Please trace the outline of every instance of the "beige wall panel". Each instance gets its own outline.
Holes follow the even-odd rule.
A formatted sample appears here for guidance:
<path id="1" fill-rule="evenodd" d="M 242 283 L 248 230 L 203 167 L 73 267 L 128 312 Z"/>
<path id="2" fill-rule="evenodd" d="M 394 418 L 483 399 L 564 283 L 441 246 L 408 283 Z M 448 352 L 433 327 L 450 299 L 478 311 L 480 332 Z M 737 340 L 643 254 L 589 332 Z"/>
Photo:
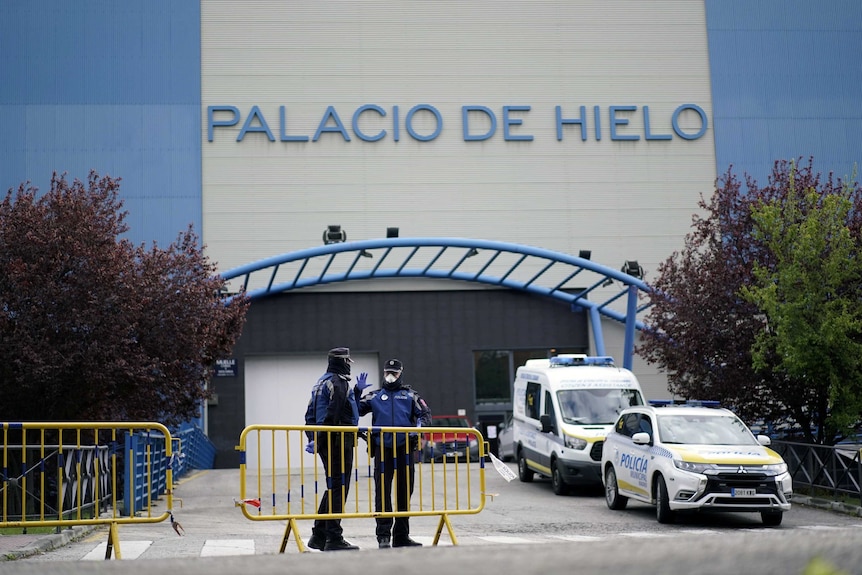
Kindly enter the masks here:
<path id="1" fill-rule="evenodd" d="M 205 0 L 202 4 L 203 192 L 203 238 L 210 256 L 224 270 L 278 254 L 319 245 L 326 225 L 342 224 L 350 240 L 384 237 L 386 226 L 398 226 L 403 236 L 446 236 L 508 241 L 576 254 L 579 249 L 592 249 L 594 261 L 618 268 L 625 259 L 637 259 L 649 274 L 681 244 L 701 195 L 710 195 L 716 178 L 705 23 L 702 2 L 620 0 L 610 4 L 604 1 L 339 2 L 227 1 Z M 706 134 L 698 140 L 645 141 L 643 106 L 649 106 L 652 134 L 670 134 L 673 110 L 685 102 L 699 105 L 709 119 Z M 417 104 L 432 104 L 444 118 L 440 135 L 430 143 L 413 140 L 404 127 L 406 113 Z M 488 141 L 463 141 L 461 110 L 464 105 L 487 106 L 498 119 L 496 134 Z M 287 135 L 313 137 L 329 105 L 334 106 L 352 141 L 346 142 L 340 134 L 324 133 L 317 142 L 280 142 L 279 107 L 285 107 Z M 238 126 L 214 129 L 213 141 L 208 140 L 206 106 L 236 106 L 242 114 Z M 640 136 L 634 143 L 611 140 L 609 106 L 638 106 L 618 132 Z M 501 117 L 504 106 L 531 106 L 529 111 L 512 113 L 524 123 L 511 129 L 513 134 L 534 136 L 532 142 L 504 141 Z M 238 143 L 239 127 L 256 104 L 277 141 L 250 132 Z M 367 112 L 359 117 L 360 128 L 369 135 L 386 129 L 387 136 L 376 142 L 361 141 L 350 128 L 355 109 L 371 103 L 386 109 L 386 117 Z M 565 126 L 562 141 L 556 139 L 555 107 L 559 105 L 568 119 L 586 107 L 587 140 L 583 142 L 579 126 Z M 430 113 L 420 111 L 412 124 L 420 134 L 430 134 L 437 125 Z M 687 134 L 700 129 L 700 118 L 688 111 L 679 118 Z M 489 127 L 485 117 L 470 114 L 471 133 L 480 133 Z M 393 106 L 399 107 L 401 140 L 393 141 Z M 601 108 L 601 141 L 595 139 L 593 105 Z"/>

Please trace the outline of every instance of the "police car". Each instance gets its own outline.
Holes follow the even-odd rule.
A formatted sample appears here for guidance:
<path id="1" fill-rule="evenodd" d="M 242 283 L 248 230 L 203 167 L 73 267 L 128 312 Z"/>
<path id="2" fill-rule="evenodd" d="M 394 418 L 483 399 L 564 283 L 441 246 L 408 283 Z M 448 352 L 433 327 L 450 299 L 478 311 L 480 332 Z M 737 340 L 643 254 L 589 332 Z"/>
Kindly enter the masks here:
<path id="1" fill-rule="evenodd" d="M 791 508 L 792 482 L 785 462 L 776 452 L 768 448 L 771 439 L 763 435 L 754 436 L 747 426 L 731 411 L 717 407 L 717 402 L 695 402 L 651 401 L 649 405 L 632 407 L 621 411 L 612 431 L 606 436 L 601 459 L 602 478 L 608 508 L 621 511 L 631 499 L 655 505 L 659 523 L 672 523 L 678 511 L 760 512 L 763 524 L 771 526 L 780 525 L 784 513 Z"/>

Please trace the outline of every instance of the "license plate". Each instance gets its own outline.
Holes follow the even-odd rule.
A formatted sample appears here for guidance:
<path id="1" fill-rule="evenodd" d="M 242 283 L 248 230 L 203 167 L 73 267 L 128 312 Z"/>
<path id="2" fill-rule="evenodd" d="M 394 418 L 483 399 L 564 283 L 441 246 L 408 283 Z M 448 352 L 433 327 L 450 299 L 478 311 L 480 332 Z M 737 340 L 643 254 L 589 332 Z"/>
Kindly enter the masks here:
<path id="1" fill-rule="evenodd" d="M 459 452 L 451 452 L 447 453 L 447 456 L 453 458 L 454 458 L 457 456 L 463 457 L 463 452 Z"/>
<path id="2" fill-rule="evenodd" d="M 752 488 L 731 488 L 731 497 L 741 497 L 756 496 L 756 489 Z"/>

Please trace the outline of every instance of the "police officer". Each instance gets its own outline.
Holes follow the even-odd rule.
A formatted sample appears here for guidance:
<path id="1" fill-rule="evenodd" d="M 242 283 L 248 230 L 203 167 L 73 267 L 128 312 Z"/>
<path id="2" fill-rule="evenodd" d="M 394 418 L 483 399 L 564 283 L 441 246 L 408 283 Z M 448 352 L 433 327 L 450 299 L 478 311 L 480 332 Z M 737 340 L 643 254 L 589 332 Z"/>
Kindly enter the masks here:
<path id="1" fill-rule="evenodd" d="M 403 433 L 371 433 L 370 446 L 375 462 L 374 470 L 375 486 L 375 511 L 392 512 L 392 487 L 394 478 L 396 493 L 396 511 L 408 511 L 414 483 L 414 464 L 413 453 L 417 448 L 419 435 Z M 357 395 L 360 416 L 372 412 L 372 425 L 376 427 L 409 427 L 429 425 L 431 421 L 431 413 L 426 403 L 417 392 L 404 382 L 402 377 L 403 365 L 398 359 L 390 359 L 384 363 L 384 381 L 381 388 L 359 398 L 361 388 L 358 384 L 354 390 Z M 422 546 L 409 537 L 409 516 L 399 517 L 382 517 L 376 519 L 376 532 L 379 548 Z"/>
<path id="2" fill-rule="evenodd" d="M 358 412 L 355 396 L 366 386 L 365 381 L 367 374 L 360 374 L 356 381 L 363 383 L 359 392 L 350 393 L 349 389 L 351 360 L 348 347 L 339 347 L 329 350 L 327 371 L 313 387 L 305 418 L 306 425 L 353 426 L 358 425 Z M 322 497 L 317 513 L 322 514 L 330 513 L 341 514 L 349 491 L 353 462 L 354 432 L 320 432 L 316 438 L 311 432 L 306 432 L 309 440 L 306 451 L 313 453 L 315 448 L 323 463 L 327 479 L 327 489 Z M 344 539 L 340 519 L 315 520 L 308 547 L 324 551 L 353 550 L 359 549 Z"/>

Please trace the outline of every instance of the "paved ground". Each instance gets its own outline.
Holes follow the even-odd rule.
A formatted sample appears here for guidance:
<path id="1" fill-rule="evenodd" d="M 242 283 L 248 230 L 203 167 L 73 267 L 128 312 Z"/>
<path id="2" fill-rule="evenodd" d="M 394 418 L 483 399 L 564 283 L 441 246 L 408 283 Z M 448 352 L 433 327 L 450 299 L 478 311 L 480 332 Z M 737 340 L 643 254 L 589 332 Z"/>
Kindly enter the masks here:
<path id="1" fill-rule="evenodd" d="M 194 471 L 177 481 L 175 488 L 175 497 L 188 503 L 185 510 L 177 506 L 175 511 L 178 516 L 188 521 L 187 526 L 220 524 L 225 521 L 223 508 L 225 504 L 230 505 L 230 500 L 220 501 L 229 496 L 220 492 L 226 489 L 221 485 L 217 490 L 213 482 L 223 473 L 213 473 L 206 471 Z M 39 554 L 64 546 L 72 541 L 87 537 L 99 530 L 106 532 L 105 526 L 78 526 L 73 528 L 63 530 L 59 533 L 0 535 L 0 561 L 8 561 Z M 810 506 L 862 517 L 862 508 L 796 495 L 793 504 Z M 235 523 L 224 531 L 238 537 L 242 534 L 236 526 L 237 517 L 230 516 L 229 520 Z M 170 531 L 170 526 L 165 521 L 164 525 L 154 523 L 154 527 Z M 121 527 L 120 541 L 125 535 L 133 527 Z M 304 522 L 301 527 L 304 534 L 309 530 Z M 127 548 L 123 553 L 132 553 L 133 549 Z M 291 541 L 289 546 L 295 548 L 295 542 Z M 216 500 L 221 502 L 215 506 Z M 245 520 L 244 524 L 252 524 Z M 278 544 L 275 539 L 273 545 Z"/>

